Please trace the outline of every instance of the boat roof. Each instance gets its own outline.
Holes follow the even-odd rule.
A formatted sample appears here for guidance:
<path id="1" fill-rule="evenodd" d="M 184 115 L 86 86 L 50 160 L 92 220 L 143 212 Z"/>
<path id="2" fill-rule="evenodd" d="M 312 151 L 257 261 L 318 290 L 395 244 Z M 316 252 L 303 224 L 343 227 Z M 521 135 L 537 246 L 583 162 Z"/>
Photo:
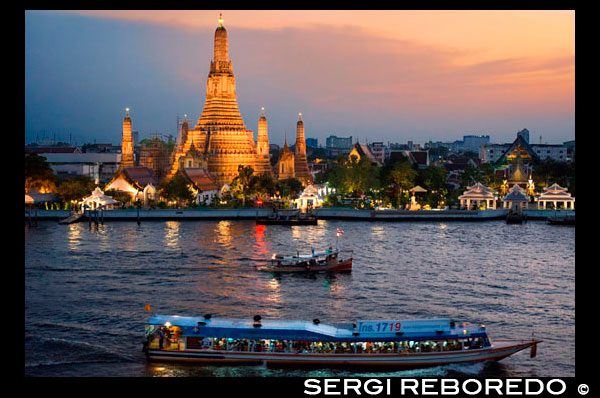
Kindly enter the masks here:
<path id="1" fill-rule="evenodd" d="M 472 324 L 454 322 L 449 319 L 360 320 L 355 323 L 331 325 L 302 320 L 281 320 L 261 319 L 259 327 L 255 327 L 256 322 L 251 319 L 223 318 L 213 317 L 207 320 L 203 317 L 188 317 L 173 315 L 154 315 L 148 320 L 147 325 L 165 325 L 168 321 L 169 325 L 181 327 L 185 335 L 190 336 L 230 338 L 269 339 L 283 339 L 307 341 L 382 341 L 405 340 L 424 340 L 469 337 L 481 337 L 487 335 L 485 326 Z"/>
<path id="2" fill-rule="evenodd" d="M 319 252 L 315 251 L 314 254 L 299 254 L 291 256 L 282 256 L 276 253 L 272 257 L 272 259 L 283 260 L 292 260 L 305 259 L 309 259 L 326 256 L 339 253 L 339 251 L 335 249 L 332 250 L 320 251 Z"/>

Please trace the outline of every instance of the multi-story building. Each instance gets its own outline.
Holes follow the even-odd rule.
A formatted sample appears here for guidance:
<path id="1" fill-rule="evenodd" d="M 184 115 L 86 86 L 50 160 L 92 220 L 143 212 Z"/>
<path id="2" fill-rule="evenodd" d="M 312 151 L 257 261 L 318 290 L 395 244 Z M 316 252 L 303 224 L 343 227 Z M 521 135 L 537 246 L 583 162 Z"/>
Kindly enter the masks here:
<path id="1" fill-rule="evenodd" d="M 326 148 L 329 156 L 336 156 L 340 154 L 344 154 L 345 155 L 349 154 L 353 147 L 352 137 L 339 137 L 332 135 L 326 138 Z"/>
<path id="2" fill-rule="evenodd" d="M 564 144 L 531 144 L 531 147 L 541 160 L 548 159 L 559 161 L 568 161 L 567 153 L 568 149 Z"/>
<path id="3" fill-rule="evenodd" d="M 479 157 L 482 163 L 494 163 L 510 148 L 511 144 L 488 144 L 483 146 L 479 150 Z"/>
<path id="4" fill-rule="evenodd" d="M 403 153 L 409 149 L 408 145 L 404 144 L 394 143 L 388 143 L 388 145 L 387 149 L 385 153 L 386 159 L 390 159 L 393 153 Z"/>
<path id="5" fill-rule="evenodd" d="M 479 153 L 480 147 L 489 144 L 490 140 L 490 135 L 464 135 L 462 143 L 462 151 L 467 152 L 467 151 Z"/>
<path id="6" fill-rule="evenodd" d="M 42 153 L 38 155 L 45 157 L 50 166 L 60 178 L 67 178 L 84 175 L 89 177 L 93 181 L 100 183 L 108 181 L 114 176 L 118 169 L 121 158 L 121 154 L 117 153 Z"/>
<path id="7" fill-rule="evenodd" d="M 567 161 L 571 158 L 568 157 L 568 147 L 564 144 L 529 144 L 532 151 L 538 156 L 540 160 L 549 159 L 557 161 Z M 511 142 L 506 144 L 490 144 L 482 146 L 479 151 L 479 156 L 482 163 L 493 163 L 499 160 L 511 146 Z M 525 142 L 527 138 L 521 134 L 517 135 L 521 136 Z"/>
<path id="8" fill-rule="evenodd" d="M 374 142 L 368 145 L 374 157 L 382 164 L 385 162 L 386 158 L 386 148 L 383 142 Z"/>
<path id="9" fill-rule="evenodd" d="M 318 139 L 316 138 L 306 138 L 305 141 L 306 141 L 306 145 L 307 147 L 318 148 Z"/>

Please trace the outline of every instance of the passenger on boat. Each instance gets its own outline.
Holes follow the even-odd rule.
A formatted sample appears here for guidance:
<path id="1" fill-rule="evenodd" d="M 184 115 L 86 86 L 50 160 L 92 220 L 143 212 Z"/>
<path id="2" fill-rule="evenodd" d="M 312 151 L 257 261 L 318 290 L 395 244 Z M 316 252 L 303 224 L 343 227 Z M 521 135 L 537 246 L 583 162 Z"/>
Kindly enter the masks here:
<path id="1" fill-rule="evenodd" d="M 163 327 L 160 327 L 158 331 L 159 339 L 159 349 L 163 350 L 164 344 L 165 334 L 163 330 Z"/>

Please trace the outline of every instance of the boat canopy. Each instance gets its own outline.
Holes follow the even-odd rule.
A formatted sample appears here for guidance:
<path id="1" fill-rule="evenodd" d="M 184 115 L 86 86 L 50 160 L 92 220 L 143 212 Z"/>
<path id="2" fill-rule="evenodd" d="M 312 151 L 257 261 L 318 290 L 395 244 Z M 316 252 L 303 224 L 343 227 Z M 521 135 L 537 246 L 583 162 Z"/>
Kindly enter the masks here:
<path id="1" fill-rule="evenodd" d="M 484 326 L 453 322 L 447 319 L 387 320 L 362 320 L 354 324 L 346 324 L 334 326 L 321 323 L 296 320 L 263 320 L 256 322 L 251 319 L 216 318 L 206 319 L 202 317 L 185 317 L 174 315 L 154 315 L 148 320 L 147 325 L 161 326 L 168 324 L 182 328 L 185 336 L 249 339 L 281 339 L 307 341 L 381 341 L 422 340 L 485 337 L 487 334 Z"/>
<path id="2" fill-rule="evenodd" d="M 311 259 L 321 257 L 325 257 L 333 254 L 337 254 L 340 252 L 337 250 L 325 250 L 327 251 L 322 251 L 316 252 L 315 250 L 314 254 L 308 254 L 306 255 L 302 254 L 291 256 L 284 256 L 276 254 L 277 253 L 273 254 L 272 259 L 273 260 L 295 261 L 299 259 Z"/>

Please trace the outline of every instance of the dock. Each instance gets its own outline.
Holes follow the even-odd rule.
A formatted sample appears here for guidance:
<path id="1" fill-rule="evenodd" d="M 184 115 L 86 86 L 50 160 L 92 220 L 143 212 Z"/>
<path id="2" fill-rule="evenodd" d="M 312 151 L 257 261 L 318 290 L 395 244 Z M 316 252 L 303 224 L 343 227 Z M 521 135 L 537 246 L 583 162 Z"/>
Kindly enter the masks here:
<path id="1" fill-rule="evenodd" d="M 82 212 L 80 213 L 74 213 L 67 217 L 59 220 L 59 224 L 69 224 L 74 223 L 79 221 L 84 217 L 84 213 Z"/>

